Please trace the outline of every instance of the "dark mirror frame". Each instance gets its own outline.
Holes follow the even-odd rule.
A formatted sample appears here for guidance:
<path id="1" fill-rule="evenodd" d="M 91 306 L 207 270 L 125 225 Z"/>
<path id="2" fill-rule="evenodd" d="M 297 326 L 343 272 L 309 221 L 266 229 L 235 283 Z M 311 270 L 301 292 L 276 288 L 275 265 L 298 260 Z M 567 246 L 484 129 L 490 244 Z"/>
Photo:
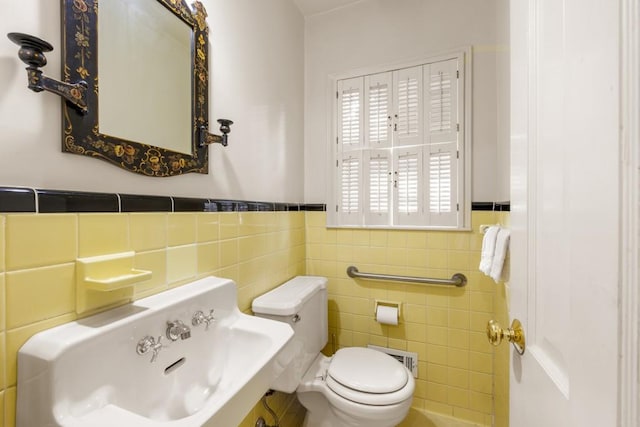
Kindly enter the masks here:
<path id="1" fill-rule="evenodd" d="M 130 171 L 148 176 L 161 177 L 173 176 L 191 172 L 208 174 L 208 145 L 200 143 L 203 131 L 208 132 L 208 30 L 205 7 L 198 1 L 193 3 L 193 8 L 189 7 L 184 0 L 157 0 L 192 29 L 191 47 L 192 65 L 192 155 L 162 148 L 147 143 L 131 141 L 100 133 L 99 128 L 98 98 L 99 94 L 99 74 L 97 28 L 99 16 L 98 0 L 61 0 L 63 62 L 62 67 L 62 77 L 65 82 L 87 81 L 88 87 L 86 93 L 88 111 L 85 115 L 69 102 L 63 101 L 63 130 L 62 151 L 94 157 L 105 160 Z"/>

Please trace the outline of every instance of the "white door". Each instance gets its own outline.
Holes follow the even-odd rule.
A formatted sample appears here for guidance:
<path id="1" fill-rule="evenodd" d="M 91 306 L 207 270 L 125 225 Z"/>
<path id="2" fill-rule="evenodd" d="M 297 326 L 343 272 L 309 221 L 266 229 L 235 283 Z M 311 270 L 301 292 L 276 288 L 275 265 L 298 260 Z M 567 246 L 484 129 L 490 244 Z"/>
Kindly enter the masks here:
<path id="1" fill-rule="evenodd" d="M 512 235 L 511 248 L 510 317 L 522 320 L 528 345 L 523 356 L 511 351 L 510 400 L 510 427 L 613 427 L 617 426 L 618 382 L 618 355 L 619 205 L 619 90 L 619 4 L 613 0 L 515 0 L 510 2 L 511 12 L 511 207 Z"/>

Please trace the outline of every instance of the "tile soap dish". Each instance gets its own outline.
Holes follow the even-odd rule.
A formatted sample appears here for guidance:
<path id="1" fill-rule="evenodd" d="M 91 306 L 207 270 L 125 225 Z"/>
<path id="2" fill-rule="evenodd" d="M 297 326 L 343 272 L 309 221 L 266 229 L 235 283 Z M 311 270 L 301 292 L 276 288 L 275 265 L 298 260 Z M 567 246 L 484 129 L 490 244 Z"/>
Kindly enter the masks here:
<path id="1" fill-rule="evenodd" d="M 110 291 L 135 285 L 135 283 L 150 279 L 152 275 L 151 271 L 132 269 L 129 273 L 113 277 L 102 279 L 97 279 L 86 277 L 84 280 L 86 288 L 98 291 Z"/>
<path id="2" fill-rule="evenodd" d="M 139 282 L 150 279 L 152 275 L 152 271 L 140 270 L 133 268 L 135 252 L 132 251 L 77 259 L 77 278 L 79 283 L 82 282 L 85 288 L 100 291 L 110 291 L 132 286 Z"/>
<path id="3" fill-rule="evenodd" d="M 135 269 L 134 265 L 135 251 L 124 252 L 76 259 L 77 313 L 83 312 L 107 304 L 131 298 L 133 294 L 133 285 L 151 279 L 152 275 L 151 271 Z"/>

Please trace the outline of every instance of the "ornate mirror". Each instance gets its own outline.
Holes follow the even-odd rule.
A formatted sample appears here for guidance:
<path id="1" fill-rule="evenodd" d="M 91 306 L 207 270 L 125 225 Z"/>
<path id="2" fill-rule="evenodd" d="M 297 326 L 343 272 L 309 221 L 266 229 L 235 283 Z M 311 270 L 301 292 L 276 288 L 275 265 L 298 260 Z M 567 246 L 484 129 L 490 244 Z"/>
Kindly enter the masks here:
<path id="1" fill-rule="evenodd" d="M 222 136 L 208 133 L 208 29 L 204 7 L 197 0 L 191 8 L 182 0 L 61 0 L 63 27 L 63 78 L 65 82 L 86 82 L 86 90 L 83 94 L 86 109 L 66 100 L 63 104 L 63 151 L 103 159 L 130 171 L 150 176 L 165 177 L 191 172 L 208 173 L 208 144 L 214 142 L 227 143 L 230 121 L 220 120 Z"/>

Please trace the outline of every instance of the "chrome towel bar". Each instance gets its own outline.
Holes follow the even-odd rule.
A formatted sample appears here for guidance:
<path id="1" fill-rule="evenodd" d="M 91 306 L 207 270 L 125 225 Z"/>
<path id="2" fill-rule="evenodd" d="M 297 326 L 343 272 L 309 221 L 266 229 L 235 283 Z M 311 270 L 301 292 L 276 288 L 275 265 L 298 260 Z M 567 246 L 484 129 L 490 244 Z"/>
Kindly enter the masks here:
<path id="1" fill-rule="evenodd" d="M 454 274 L 451 279 L 441 279 L 420 277 L 408 276 L 390 275 L 370 273 L 360 273 L 355 266 L 349 266 L 347 269 L 347 275 L 352 278 L 358 278 L 378 280 L 398 281 L 424 284 L 447 285 L 452 285 L 458 287 L 463 287 L 467 284 L 467 280 L 466 276 L 460 273 Z"/>

